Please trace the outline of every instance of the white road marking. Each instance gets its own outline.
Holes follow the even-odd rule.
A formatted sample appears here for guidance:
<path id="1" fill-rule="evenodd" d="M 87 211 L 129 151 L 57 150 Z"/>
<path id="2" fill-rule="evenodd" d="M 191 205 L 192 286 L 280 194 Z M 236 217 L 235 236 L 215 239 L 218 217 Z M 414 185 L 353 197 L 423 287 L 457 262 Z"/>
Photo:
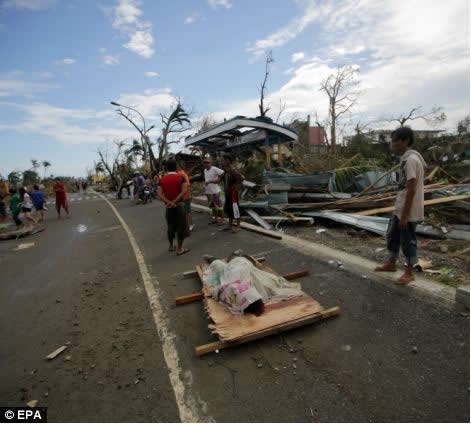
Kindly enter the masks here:
<path id="1" fill-rule="evenodd" d="M 161 300 L 160 283 L 155 280 L 153 282 L 143 255 L 132 232 L 113 204 L 102 195 L 98 194 L 110 207 L 120 222 L 123 228 L 126 232 L 135 255 L 152 312 L 155 325 L 162 344 L 162 349 L 169 374 L 169 378 L 174 392 L 181 422 L 194 422 L 209 421 L 214 422 L 213 419 L 205 414 L 204 418 L 199 414 L 200 409 L 205 410 L 205 405 L 200 406 L 196 399 L 189 389 L 192 380 L 190 371 L 185 371 L 186 385 L 181 378 L 182 371 L 175 341 L 176 335 L 169 329 L 169 320 L 166 315 Z"/>

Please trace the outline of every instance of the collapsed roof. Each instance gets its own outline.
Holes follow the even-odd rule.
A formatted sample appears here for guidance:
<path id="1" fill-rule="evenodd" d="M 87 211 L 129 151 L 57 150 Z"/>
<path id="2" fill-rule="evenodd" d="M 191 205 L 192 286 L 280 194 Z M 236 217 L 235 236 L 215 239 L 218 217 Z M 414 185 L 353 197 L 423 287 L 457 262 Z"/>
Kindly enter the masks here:
<path id="1" fill-rule="evenodd" d="M 298 134 L 291 129 L 271 122 L 267 119 L 253 118 L 247 118 L 243 116 L 237 116 L 203 132 L 187 138 L 185 142 L 185 147 L 199 147 L 207 150 L 220 151 L 226 151 L 252 149 L 257 147 L 294 142 L 298 141 Z"/>

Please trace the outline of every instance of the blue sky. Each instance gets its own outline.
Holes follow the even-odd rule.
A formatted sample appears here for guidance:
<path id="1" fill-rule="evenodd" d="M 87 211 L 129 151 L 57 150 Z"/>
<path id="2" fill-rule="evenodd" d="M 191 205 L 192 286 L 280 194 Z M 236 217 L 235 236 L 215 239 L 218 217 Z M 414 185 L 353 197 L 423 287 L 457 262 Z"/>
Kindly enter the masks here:
<path id="1" fill-rule="evenodd" d="M 454 130 L 457 121 L 469 113 L 469 6 L 467 0 L 425 1 L 332 0 L 328 2 L 312 0 L 195 0 L 191 1 L 111 0 L 0 0 L 0 174 L 5 175 L 14 169 L 27 170 L 31 158 L 52 161 L 51 173 L 81 176 L 96 158 L 96 149 L 118 139 L 131 140 L 138 133 L 114 113 L 109 101 L 115 100 L 138 108 L 155 128 L 149 135 L 158 136 L 160 113 L 168 111 L 178 95 L 191 112 L 194 122 L 209 112 L 217 121 L 237 115 L 257 116 L 257 87 L 262 77 L 266 51 L 272 50 L 275 61 L 272 67 L 268 100 L 272 107 L 272 118 L 277 116 L 280 99 L 287 105 L 281 121 L 316 113 L 322 121 L 326 117 L 327 105 L 325 97 L 319 90 L 320 81 L 341 65 L 350 65 L 358 69 L 362 92 L 358 105 L 344 121 L 346 133 L 359 120 L 366 123 L 403 112 L 421 104 L 425 111 L 436 105 L 442 106 L 449 117 L 443 129 Z M 414 128 L 427 128 L 426 122 L 414 121 Z"/>

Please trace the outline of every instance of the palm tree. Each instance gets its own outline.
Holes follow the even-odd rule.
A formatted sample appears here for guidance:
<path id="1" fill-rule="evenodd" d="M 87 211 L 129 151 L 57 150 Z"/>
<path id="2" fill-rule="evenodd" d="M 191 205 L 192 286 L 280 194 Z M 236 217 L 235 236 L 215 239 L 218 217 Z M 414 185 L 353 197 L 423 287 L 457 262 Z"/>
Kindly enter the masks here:
<path id="1" fill-rule="evenodd" d="M 139 156 L 143 156 L 144 152 L 144 150 L 142 146 L 137 140 L 133 140 L 133 143 L 131 147 L 125 151 L 125 154 L 129 163 L 129 158 L 131 158 L 137 165 L 137 157 Z"/>
<path id="2" fill-rule="evenodd" d="M 31 160 L 32 168 L 35 172 L 36 170 L 36 169 L 40 167 L 39 161 L 36 159 L 31 159 L 30 162 Z"/>
<path id="3" fill-rule="evenodd" d="M 43 175 L 43 179 L 45 179 L 45 175 L 46 175 L 47 168 L 51 166 L 51 163 L 49 161 L 45 160 L 41 162 L 43 163 L 42 164 L 44 171 Z"/>
<path id="4" fill-rule="evenodd" d="M 98 177 L 99 174 L 104 174 L 105 172 L 105 168 L 102 162 L 99 162 L 95 164 L 95 171 Z"/>

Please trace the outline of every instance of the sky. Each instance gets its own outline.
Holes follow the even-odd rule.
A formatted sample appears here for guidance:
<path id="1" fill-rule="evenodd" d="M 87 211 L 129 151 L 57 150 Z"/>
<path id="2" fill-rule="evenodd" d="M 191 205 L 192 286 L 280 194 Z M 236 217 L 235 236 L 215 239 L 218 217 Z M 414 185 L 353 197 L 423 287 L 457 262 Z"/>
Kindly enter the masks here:
<path id="1" fill-rule="evenodd" d="M 358 104 L 346 118 L 347 129 L 357 122 L 367 123 L 401 114 L 421 105 L 425 112 L 435 106 L 442 106 L 448 118 L 441 128 L 453 132 L 458 121 L 469 114 L 470 83 L 469 64 L 469 0 L 461 0 L 200 0 L 157 1 L 147 0 L 0 0 L 0 174 L 5 176 L 13 170 L 25 170 L 31 167 L 30 159 L 47 160 L 53 164 L 47 172 L 56 175 L 83 176 L 97 158 L 96 150 L 119 140 L 130 141 L 138 136 L 137 131 L 114 111 L 110 100 L 135 107 L 144 115 L 147 126 L 156 125 L 149 133 L 151 139 L 158 136 L 161 126 L 159 113 L 166 113 L 179 97 L 191 114 L 194 123 L 209 113 L 217 121 L 237 115 L 258 116 L 258 87 L 263 77 L 266 55 L 271 49 L 274 60 L 268 85 L 269 116 L 276 119 L 281 101 L 286 106 L 279 122 L 316 114 L 325 120 L 328 106 L 326 97 L 319 89 L 320 82 L 340 66 L 352 66 L 357 70 L 361 93 Z M 412 127 L 418 129 L 429 128 L 425 122 L 413 120 Z"/>

